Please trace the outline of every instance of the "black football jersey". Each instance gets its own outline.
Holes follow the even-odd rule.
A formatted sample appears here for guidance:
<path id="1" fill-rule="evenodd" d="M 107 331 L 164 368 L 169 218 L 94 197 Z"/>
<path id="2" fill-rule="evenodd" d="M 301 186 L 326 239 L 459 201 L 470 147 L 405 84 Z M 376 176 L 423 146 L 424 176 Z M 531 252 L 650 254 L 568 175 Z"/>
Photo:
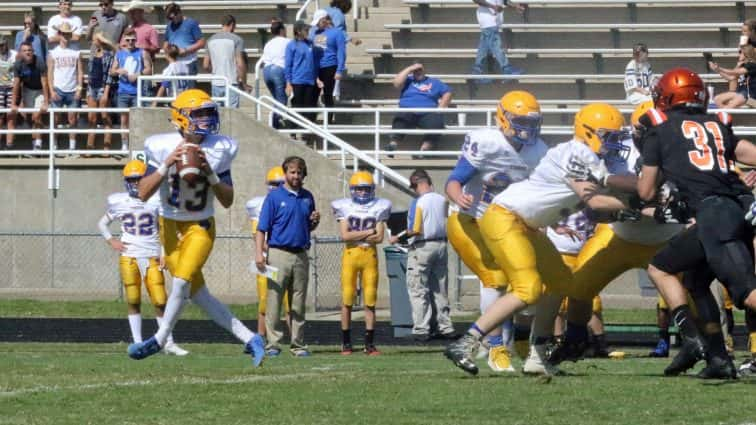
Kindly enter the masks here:
<path id="1" fill-rule="evenodd" d="M 715 195 L 734 197 L 750 192 L 734 171 L 734 150 L 739 140 L 734 135 L 731 128 L 731 117 L 725 113 L 711 114 L 691 112 L 687 109 L 662 111 L 652 109 L 640 120 L 647 128 L 642 141 L 643 150 L 642 155 L 644 165 L 659 167 L 665 179 L 676 185 L 682 197 L 695 212 L 700 201 L 708 196 Z"/>

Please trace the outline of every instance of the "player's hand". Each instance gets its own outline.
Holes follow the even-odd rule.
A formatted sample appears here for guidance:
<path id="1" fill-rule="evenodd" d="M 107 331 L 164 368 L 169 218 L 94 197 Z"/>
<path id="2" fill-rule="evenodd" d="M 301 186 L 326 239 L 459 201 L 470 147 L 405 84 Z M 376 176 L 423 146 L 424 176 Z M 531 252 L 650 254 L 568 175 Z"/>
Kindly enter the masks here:
<path id="1" fill-rule="evenodd" d="M 474 197 L 470 194 L 461 193 L 454 201 L 459 207 L 465 210 L 467 210 L 471 208 L 473 203 Z"/>
<path id="2" fill-rule="evenodd" d="M 112 238 L 108 240 L 108 242 L 112 249 L 113 249 L 118 252 L 125 252 L 127 248 L 127 244 L 124 243 L 120 240 L 116 238 Z"/>
<path id="3" fill-rule="evenodd" d="M 201 149 L 198 149 L 198 155 L 201 161 L 200 164 L 200 168 L 204 173 L 205 175 L 209 175 L 213 174 L 213 170 L 211 168 L 207 160 L 205 152 Z"/>
<path id="4" fill-rule="evenodd" d="M 746 221 L 751 222 L 752 226 L 756 226 L 756 201 L 751 204 L 751 205 L 746 215 L 745 216 Z"/>
<path id="5" fill-rule="evenodd" d="M 756 186 L 756 170 L 752 170 L 745 174 L 742 178 L 743 181 L 746 185 L 747 186 L 752 189 Z"/>
<path id="6" fill-rule="evenodd" d="M 166 266 L 166 260 L 165 256 L 161 255 L 159 258 L 159 270 L 161 271 L 165 270 Z"/>
<path id="7" fill-rule="evenodd" d="M 167 167 L 170 167 L 179 161 L 186 148 L 183 143 L 177 146 L 171 154 L 166 158 L 164 162 Z"/>
<path id="8" fill-rule="evenodd" d="M 575 230 L 565 226 L 557 226 L 553 228 L 556 233 L 561 235 L 565 235 L 569 237 L 574 241 L 578 242 L 579 241 L 583 241 L 583 237 L 577 232 Z"/>
<path id="9" fill-rule="evenodd" d="M 255 254 L 255 264 L 257 268 L 260 273 L 264 273 L 266 269 L 266 261 L 264 256 L 262 252 L 260 252 Z"/>

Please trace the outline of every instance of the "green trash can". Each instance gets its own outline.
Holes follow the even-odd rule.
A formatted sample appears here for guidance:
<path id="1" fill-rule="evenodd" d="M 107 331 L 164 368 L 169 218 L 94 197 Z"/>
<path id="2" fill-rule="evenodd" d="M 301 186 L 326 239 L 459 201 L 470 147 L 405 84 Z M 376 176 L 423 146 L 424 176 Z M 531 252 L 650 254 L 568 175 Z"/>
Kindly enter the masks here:
<path id="1" fill-rule="evenodd" d="M 393 246 L 389 246 L 384 248 L 385 257 L 390 289 L 391 324 L 392 324 L 394 337 L 407 337 L 411 336 L 413 327 L 412 312 L 406 281 L 407 259 L 407 253 L 401 249 Z"/>

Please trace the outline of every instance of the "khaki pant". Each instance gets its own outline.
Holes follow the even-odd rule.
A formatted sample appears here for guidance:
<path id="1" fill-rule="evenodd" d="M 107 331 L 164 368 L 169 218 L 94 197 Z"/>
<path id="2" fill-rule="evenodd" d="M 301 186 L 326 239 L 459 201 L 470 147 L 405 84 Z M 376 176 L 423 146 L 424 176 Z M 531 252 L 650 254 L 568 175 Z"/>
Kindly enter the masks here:
<path id="1" fill-rule="evenodd" d="M 431 241 L 418 243 L 409 252 L 407 266 L 407 282 L 409 295 L 413 316 L 413 334 L 431 334 L 431 322 L 434 312 L 439 332 L 445 334 L 455 332 L 450 317 L 450 309 L 447 297 L 448 286 L 447 281 L 447 249 L 445 241 Z"/>
<path id="2" fill-rule="evenodd" d="M 299 253 L 292 253 L 277 249 L 271 248 L 268 253 L 268 264 L 278 269 L 278 281 L 268 279 L 267 284 L 268 285 L 265 322 L 268 339 L 268 344 L 266 348 L 280 348 L 280 341 L 283 336 L 282 325 L 280 319 L 281 304 L 284 297 L 284 291 L 288 291 L 290 304 L 289 309 L 291 320 L 291 349 L 305 348 L 304 337 L 305 313 L 309 272 L 309 259 L 306 251 Z"/>

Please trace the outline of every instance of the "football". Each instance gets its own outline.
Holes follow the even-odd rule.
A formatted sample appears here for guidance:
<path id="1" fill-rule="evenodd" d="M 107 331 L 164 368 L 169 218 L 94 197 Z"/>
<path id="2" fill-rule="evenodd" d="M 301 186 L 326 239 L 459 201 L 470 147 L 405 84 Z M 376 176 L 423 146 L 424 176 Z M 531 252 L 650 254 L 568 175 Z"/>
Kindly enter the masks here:
<path id="1" fill-rule="evenodd" d="M 176 169 L 181 179 L 190 184 L 196 183 L 199 179 L 201 175 L 201 159 L 199 155 L 200 149 L 199 145 L 195 144 L 186 144 L 187 150 L 181 155 L 181 159 L 176 164 Z"/>

